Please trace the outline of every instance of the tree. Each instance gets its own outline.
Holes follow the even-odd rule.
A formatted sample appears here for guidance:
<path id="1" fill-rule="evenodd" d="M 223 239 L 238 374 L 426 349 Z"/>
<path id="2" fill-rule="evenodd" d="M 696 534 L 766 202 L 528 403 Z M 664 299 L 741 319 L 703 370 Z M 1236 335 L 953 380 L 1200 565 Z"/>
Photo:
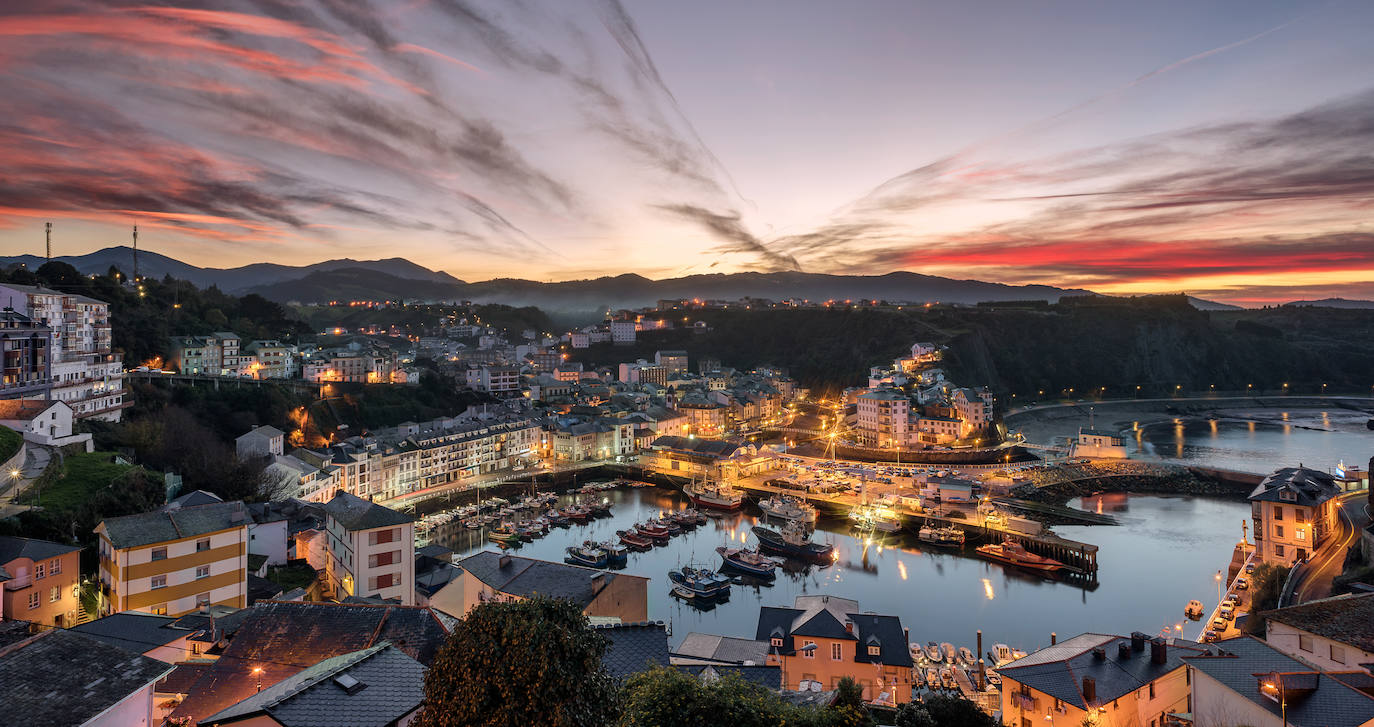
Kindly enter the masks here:
<path id="1" fill-rule="evenodd" d="M 816 709 L 793 705 L 760 685 L 745 681 L 735 674 L 729 674 L 706 683 L 687 673 L 671 667 L 656 667 L 628 677 L 621 694 L 621 711 L 617 727 L 672 727 L 698 725 L 703 727 L 728 724 L 732 727 L 827 727 L 851 723 L 834 720 L 838 714 L 834 709 Z"/>
<path id="2" fill-rule="evenodd" d="M 615 686 L 601 663 L 608 642 L 590 629 L 579 607 L 571 601 L 538 597 L 513 603 L 485 603 L 478 606 L 459 622 L 425 676 L 425 706 L 416 727 L 505 726 L 599 727 L 614 721 Z"/>
<path id="3" fill-rule="evenodd" d="M 910 702 L 902 705 L 898 710 L 895 719 L 895 727 L 939 727 L 922 702 Z"/>
<path id="4" fill-rule="evenodd" d="M 988 714 L 971 701 L 958 696 L 944 695 L 927 696 L 921 704 L 935 726 L 942 727 L 997 727 L 997 722 Z M 921 722 L 902 723 L 899 711 L 898 720 L 899 727 L 917 727 Z M 913 715 L 911 719 L 918 719 L 919 715 Z"/>
<path id="5" fill-rule="evenodd" d="M 851 677 L 843 677 L 837 685 L 837 694 L 835 700 L 830 707 L 832 714 L 832 723 L 838 727 L 869 727 L 875 723 L 864 705 L 862 687 Z"/>

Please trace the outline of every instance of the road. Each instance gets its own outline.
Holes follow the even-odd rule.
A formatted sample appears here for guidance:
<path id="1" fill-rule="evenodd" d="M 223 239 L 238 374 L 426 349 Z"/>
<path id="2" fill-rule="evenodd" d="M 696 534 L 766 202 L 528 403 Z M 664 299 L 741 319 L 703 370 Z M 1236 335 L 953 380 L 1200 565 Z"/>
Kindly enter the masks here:
<path id="1" fill-rule="evenodd" d="M 1330 594 L 1333 579 L 1343 571 L 1347 551 L 1359 536 L 1362 524 L 1366 519 L 1364 507 L 1368 493 L 1362 490 L 1342 495 L 1338 515 L 1341 531 L 1339 535 L 1330 539 L 1313 557 L 1310 569 L 1299 586 L 1295 589 L 1294 598 L 1295 604 L 1323 598 Z"/>

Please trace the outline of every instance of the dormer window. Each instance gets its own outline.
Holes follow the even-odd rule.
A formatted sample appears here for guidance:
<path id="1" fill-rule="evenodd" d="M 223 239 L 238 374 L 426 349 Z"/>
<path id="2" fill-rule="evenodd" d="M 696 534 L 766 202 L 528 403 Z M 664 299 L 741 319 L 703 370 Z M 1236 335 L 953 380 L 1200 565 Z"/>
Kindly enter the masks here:
<path id="1" fill-rule="evenodd" d="M 770 646 L 775 647 L 783 647 L 783 638 L 774 637 L 770 639 Z"/>
<path id="2" fill-rule="evenodd" d="M 868 654 L 871 656 L 880 656 L 881 652 L 881 647 L 876 645 L 870 645 L 868 648 Z"/>
<path id="3" fill-rule="evenodd" d="M 1296 501 L 1296 493 L 1288 489 L 1284 489 L 1279 491 L 1279 499 L 1285 501 Z"/>

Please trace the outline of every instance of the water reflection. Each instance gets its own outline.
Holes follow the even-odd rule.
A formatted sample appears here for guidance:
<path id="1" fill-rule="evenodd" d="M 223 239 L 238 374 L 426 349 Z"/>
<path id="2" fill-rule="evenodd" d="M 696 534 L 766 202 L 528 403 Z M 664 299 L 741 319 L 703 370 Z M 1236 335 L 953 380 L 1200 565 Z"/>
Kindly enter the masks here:
<path id="1" fill-rule="evenodd" d="M 878 534 L 869 541 L 850 532 L 849 521 L 823 517 L 813 539 L 836 546 L 836 561 L 826 565 L 791 559 L 784 562 L 773 582 L 740 579 L 728 599 L 703 610 L 672 597 L 667 572 L 691 564 L 719 568 L 721 561 L 714 548 L 724 544 L 756 546 L 749 529 L 761 520 L 759 512 L 750 509 L 713 520 L 644 553 L 631 552 L 625 572 L 650 578 L 649 616 L 671 623 L 674 646 L 691 630 L 753 638 L 760 606 L 790 606 L 798 594 L 829 594 L 858 599 L 863 610 L 899 615 L 915 640 L 972 644 L 975 631 L 982 628 L 987 643 L 1002 642 L 1029 649 L 1047 643 L 1049 631 L 1153 632 L 1176 621 L 1185 603 L 1215 589 L 1210 579 L 1218 563 L 1225 563 L 1238 533 L 1215 533 L 1217 523 L 1241 522 L 1248 514 L 1244 504 L 1200 499 L 1112 496 L 1073 504 L 1092 509 L 1099 503 L 1124 523 L 1117 527 L 1056 527 L 1061 536 L 1099 544 L 1099 585 L 1093 592 L 971 557 L 972 552 L 925 548 L 908 534 Z M 611 517 L 557 530 L 512 551 L 525 556 L 562 561 L 565 547 L 585 541 L 614 540 L 616 531 L 687 504 L 677 492 L 646 487 L 601 493 L 614 503 Z M 485 541 L 485 530 L 468 530 L 451 523 L 435 530 L 431 539 L 464 555 L 497 547 Z"/>
<path id="2" fill-rule="evenodd" d="M 1361 412 L 1313 410 L 1224 411 L 1225 415 L 1203 419 L 1181 418 L 1135 427 L 1136 456 L 1172 459 L 1226 469 L 1266 474 L 1278 468 L 1303 464 L 1321 469 L 1333 468 L 1338 462 L 1361 462 L 1366 460 L 1374 438 L 1365 425 L 1368 415 Z"/>

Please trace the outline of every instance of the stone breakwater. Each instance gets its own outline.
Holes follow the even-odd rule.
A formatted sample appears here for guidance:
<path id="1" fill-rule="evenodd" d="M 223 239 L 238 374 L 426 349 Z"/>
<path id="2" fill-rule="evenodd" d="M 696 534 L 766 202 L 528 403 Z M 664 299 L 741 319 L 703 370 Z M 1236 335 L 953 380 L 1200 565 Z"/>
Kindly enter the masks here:
<path id="1" fill-rule="evenodd" d="M 1071 499 L 1103 493 L 1159 494 L 1201 496 L 1237 500 L 1244 500 L 1254 488 L 1254 484 L 1222 478 L 1183 467 L 1178 467 L 1167 473 L 1110 475 L 1083 478 L 1040 486 L 1022 486 L 1012 492 L 1013 496 L 1030 500 L 1061 505 Z"/>

